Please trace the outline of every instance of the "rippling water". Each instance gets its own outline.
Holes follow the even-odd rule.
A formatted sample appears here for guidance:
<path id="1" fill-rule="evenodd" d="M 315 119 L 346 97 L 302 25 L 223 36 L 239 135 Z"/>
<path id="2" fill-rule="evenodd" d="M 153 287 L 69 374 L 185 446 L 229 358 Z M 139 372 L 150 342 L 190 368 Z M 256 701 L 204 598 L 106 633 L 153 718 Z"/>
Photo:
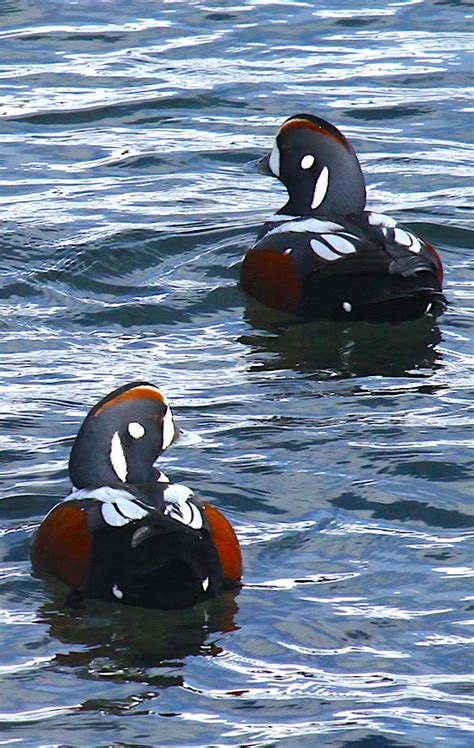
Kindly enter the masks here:
<path id="1" fill-rule="evenodd" d="M 169 746 L 214 745 L 353 746 L 468 746 L 474 729 L 472 657 L 473 593 L 472 437 L 473 223 L 469 204 L 472 110 L 469 89 L 472 4 L 461 0 L 411 0 L 365 4 L 254 0 L 231 2 L 89 2 L 0 0 L 0 184 L 1 352 L 0 453 L 2 481 L 0 716 L 1 744 Z M 233 519 L 243 546 L 246 584 L 238 597 L 218 599 L 208 608 L 174 614 L 89 603 L 80 612 L 64 608 L 64 595 L 30 576 L 29 545 L 33 530 L 46 511 L 68 491 L 67 456 L 85 410 L 112 388 L 139 376 L 150 379 L 167 391 L 186 436 L 161 460 L 167 473 L 213 501 Z M 241 257 L 266 217 L 283 204 L 283 188 L 256 167 L 284 117 L 307 110 L 332 120 L 351 136 L 369 182 L 369 207 L 390 212 L 436 244 L 445 264 L 449 311 L 438 323 L 385 326 L 296 323 L 248 301 L 237 285 Z"/>

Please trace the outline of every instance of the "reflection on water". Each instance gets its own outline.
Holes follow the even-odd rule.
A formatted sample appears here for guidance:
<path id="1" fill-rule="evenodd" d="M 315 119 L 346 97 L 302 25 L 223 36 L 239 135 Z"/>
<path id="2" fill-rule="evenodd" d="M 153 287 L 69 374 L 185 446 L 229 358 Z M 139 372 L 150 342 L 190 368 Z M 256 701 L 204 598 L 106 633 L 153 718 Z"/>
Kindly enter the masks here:
<path id="1" fill-rule="evenodd" d="M 260 330 L 267 334 L 247 334 L 240 337 L 239 342 L 250 348 L 248 355 L 251 371 L 286 369 L 312 373 L 323 378 L 380 376 L 429 378 L 433 371 L 441 365 L 442 354 L 438 346 L 442 338 L 438 325 L 432 318 L 423 318 L 414 323 L 405 323 L 396 325 L 363 323 L 344 325 L 327 322 L 317 322 L 285 321 L 255 303 L 248 301 L 244 318 L 255 331 Z"/>
<path id="2" fill-rule="evenodd" d="M 59 608 L 56 602 L 43 604 L 38 612 L 38 622 L 46 624 L 50 635 L 63 644 L 71 645 L 71 649 L 57 652 L 54 660 L 58 665 L 83 668 L 89 675 L 121 679 L 135 678 L 147 683 L 160 678 L 160 668 L 174 667 L 178 669 L 182 667 L 186 658 L 193 655 L 215 656 L 222 651 L 217 642 L 220 634 L 238 630 L 234 618 L 239 609 L 233 595 L 226 594 L 204 606 L 177 612 L 148 610 L 89 601 L 79 608 L 64 608 L 64 600 Z M 160 686 L 181 684 L 181 678 L 165 676 Z"/>

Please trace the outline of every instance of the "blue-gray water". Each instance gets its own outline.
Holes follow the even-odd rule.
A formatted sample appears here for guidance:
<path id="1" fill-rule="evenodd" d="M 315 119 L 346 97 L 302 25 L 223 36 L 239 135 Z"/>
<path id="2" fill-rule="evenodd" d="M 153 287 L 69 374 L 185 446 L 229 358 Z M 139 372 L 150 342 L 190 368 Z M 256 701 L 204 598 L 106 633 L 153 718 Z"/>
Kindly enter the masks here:
<path id="1" fill-rule="evenodd" d="M 28 746 L 399 746 L 472 746 L 474 689 L 472 648 L 474 616 L 473 555 L 473 224 L 468 195 L 472 108 L 469 91 L 472 3 L 443 0 L 307 2 L 244 0 L 237 2 L 0 0 L 0 208 L 1 560 L 0 744 Z M 64 596 L 30 576 L 29 545 L 33 529 L 52 505 L 68 491 L 67 458 L 74 434 L 87 409 L 112 388 L 142 376 L 164 388 L 187 435 L 161 460 L 166 473 L 216 503 L 234 522 L 243 546 L 245 586 L 236 600 L 223 598 L 207 609 L 176 614 L 91 603 L 76 613 L 64 607 Z M 390 212 L 436 244 L 445 265 L 449 311 L 437 323 L 394 326 L 297 324 L 247 301 L 237 282 L 241 258 L 267 216 L 284 203 L 282 186 L 258 170 L 257 159 L 269 150 L 276 128 L 287 116 L 305 110 L 332 120 L 352 139 L 368 179 L 370 208 Z"/>

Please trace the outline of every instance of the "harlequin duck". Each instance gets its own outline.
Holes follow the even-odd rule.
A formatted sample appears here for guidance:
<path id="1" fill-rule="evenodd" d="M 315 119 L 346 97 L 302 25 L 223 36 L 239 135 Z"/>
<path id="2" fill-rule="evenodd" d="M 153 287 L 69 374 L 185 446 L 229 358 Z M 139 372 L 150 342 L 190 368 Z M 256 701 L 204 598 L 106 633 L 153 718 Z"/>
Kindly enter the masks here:
<path id="1" fill-rule="evenodd" d="M 31 553 L 34 572 L 38 575 L 53 575 L 81 596 L 112 600 L 125 604 L 161 608 L 184 608 L 211 598 L 226 588 L 239 588 L 242 568 L 239 543 L 231 525 L 218 509 L 200 500 L 184 485 L 173 484 L 153 466 L 156 459 L 173 441 L 176 431 L 171 411 L 166 399 L 159 389 L 147 382 L 133 382 L 113 391 L 93 407 L 85 419 L 73 444 L 69 462 L 69 474 L 74 488 L 64 501 L 54 507 L 42 522 L 34 538 Z"/>
<path id="2" fill-rule="evenodd" d="M 241 270 L 241 284 L 249 294 L 270 307 L 312 318 L 394 321 L 412 320 L 426 314 L 437 316 L 445 309 L 446 301 L 442 291 L 443 264 L 434 248 L 387 216 L 365 210 L 366 198 L 365 182 L 357 156 L 345 136 L 329 122 L 309 114 L 297 114 L 286 120 L 280 128 L 267 163 L 270 170 L 287 188 L 289 198 L 286 204 L 266 222 L 256 244 L 246 255 Z"/>

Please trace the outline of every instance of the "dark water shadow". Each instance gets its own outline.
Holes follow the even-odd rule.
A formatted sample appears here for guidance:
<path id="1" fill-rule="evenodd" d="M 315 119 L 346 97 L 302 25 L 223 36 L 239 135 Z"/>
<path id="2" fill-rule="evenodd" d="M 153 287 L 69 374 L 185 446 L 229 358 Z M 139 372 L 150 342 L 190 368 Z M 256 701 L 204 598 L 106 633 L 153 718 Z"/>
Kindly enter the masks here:
<path id="1" fill-rule="evenodd" d="M 121 682 L 134 680 L 162 687 L 181 685 L 182 681 L 179 671 L 188 656 L 215 656 L 223 652 L 218 643 L 219 636 L 239 629 L 234 619 L 238 611 L 235 594 L 227 593 L 206 603 L 186 610 L 166 611 L 116 605 L 99 601 L 87 601 L 80 607 L 66 607 L 63 602 L 65 597 L 56 590 L 55 600 L 41 606 L 38 612 L 38 621 L 47 625 L 52 638 L 65 645 L 56 654 L 53 667 L 78 669 L 84 678 L 101 677 Z"/>
<path id="2" fill-rule="evenodd" d="M 239 337 L 238 341 L 250 349 L 248 355 L 249 369 L 253 371 L 264 370 L 270 371 L 291 369 L 316 374 L 320 379 L 378 376 L 421 378 L 425 379 L 441 366 L 442 354 L 438 347 L 442 337 L 436 321 L 428 317 L 412 322 L 396 324 L 359 322 L 351 324 L 288 319 L 249 301 L 244 313 L 245 320 L 253 330 Z"/>
<path id="3" fill-rule="evenodd" d="M 329 502 L 337 509 L 341 509 L 347 512 L 353 512 L 360 513 L 374 520 L 393 523 L 394 522 L 424 525 L 429 528 L 433 528 L 445 530 L 454 530 L 474 527 L 474 517 L 468 515 L 457 509 L 436 506 L 435 501 L 431 502 L 421 499 L 411 499 L 404 496 L 389 502 L 377 500 L 363 496 L 360 491 L 356 493 L 347 491 Z"/>

